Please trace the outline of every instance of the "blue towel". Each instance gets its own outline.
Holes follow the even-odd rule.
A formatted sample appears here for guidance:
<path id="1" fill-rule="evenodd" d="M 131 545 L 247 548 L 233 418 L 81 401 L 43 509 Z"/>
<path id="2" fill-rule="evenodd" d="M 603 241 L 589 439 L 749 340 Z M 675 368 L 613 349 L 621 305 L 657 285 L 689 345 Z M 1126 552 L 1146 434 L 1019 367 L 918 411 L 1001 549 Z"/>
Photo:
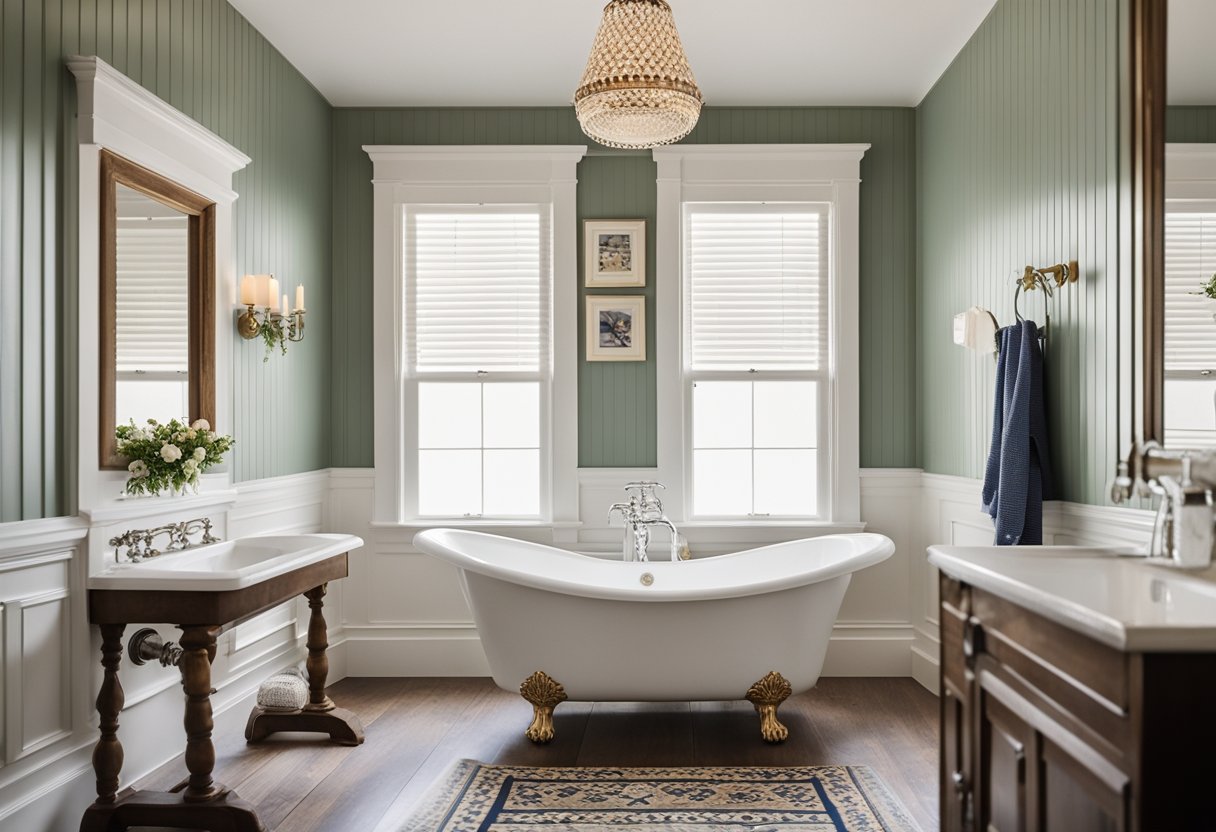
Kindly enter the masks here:
<path id="1" fill-rule="evenodd" d="M 1025 320 L 999 331 L 1000 343 L 996 376 L 992 441 L 986 467 L 983 491 L 983 508 L 995 521 L 995 545 L 1042 545 L 1042 500 L 1053 498 L 1043 391 L 1043 361 L 1038 339 L 1038 328 L 1033 321 Z"/>

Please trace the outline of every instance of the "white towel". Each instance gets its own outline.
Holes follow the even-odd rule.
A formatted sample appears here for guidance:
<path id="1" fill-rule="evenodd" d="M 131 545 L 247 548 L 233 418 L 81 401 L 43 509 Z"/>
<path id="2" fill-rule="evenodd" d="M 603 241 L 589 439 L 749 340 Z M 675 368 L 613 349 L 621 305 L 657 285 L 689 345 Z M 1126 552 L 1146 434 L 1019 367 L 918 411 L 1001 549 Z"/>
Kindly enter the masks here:
<path id="1" fill-rule="evenodd" d="M 973 350 L 990 353 L 996 350 L 995 338 L 998 327 L 995 317 L 988 310 L 975 306 L 955 316 L 953 324 L 954 343 Z"/>

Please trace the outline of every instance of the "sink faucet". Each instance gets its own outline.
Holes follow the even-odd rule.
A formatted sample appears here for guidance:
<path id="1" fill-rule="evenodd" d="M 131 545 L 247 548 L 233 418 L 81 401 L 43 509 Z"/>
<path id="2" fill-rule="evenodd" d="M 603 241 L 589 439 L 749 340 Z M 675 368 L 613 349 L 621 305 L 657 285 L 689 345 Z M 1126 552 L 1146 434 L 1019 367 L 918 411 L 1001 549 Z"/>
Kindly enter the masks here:
<path id="1" fill-rule="evenodd" d="M 671 545 L 671 558 L 673 562 L 681 559 L 682 552 L 676 527 L 666 516 L 656 490 L 665 488 L 662 484 L 651 481 L 629 482 L 625 487 L 626 492 L 632 492 L 628 501 L 611 505 L 608 514 L 609 524 L 614 513 L 620 513 L 626 525 L 627 532 L 623 554 L 624 560 L 647 562 L 651 527 L 657 525 L 666 527 L 670 533 Z"/>
<path id="2" fill-rule="evenodd" d="M 1211 566 L 1216 542 L 1216 501 L 1212 492 L 1216 485 L 1216 451 L 1204 450 L 1170 451 L 1151 441 L 1134 449 L 1128 461 L 1121 463 L 1111 497 L 1117 504 L 1129 498 L 1135 492 L 1159 495 L 1160 501 L 1154 524 L 1149 556 L 1168 560 L 1180 568 L 1195 569 Z"/>
<path id="3" fill-rule="evenodd" d="M 168 524 L 148 530 L 133 529 L 110 539 L 109 545 L 115 547 L 115 561 L 120 563 L 120 547 L 127 547 L 126 556 L 131 563 L 138 563 L 162 554 L 162 550 L 153 548 L 152 543 L 154 538 L 166 533 L 170 539 L 163 552 L 189 548 L 193 545 L 203 545 L 219 542 L 219 538 L 211 535 L 212 525 L 210 518 L 203 517 L 172 524 Z M 201 531 L 202 535 L 197 543 L 191 543 L 189 536 Z"/>

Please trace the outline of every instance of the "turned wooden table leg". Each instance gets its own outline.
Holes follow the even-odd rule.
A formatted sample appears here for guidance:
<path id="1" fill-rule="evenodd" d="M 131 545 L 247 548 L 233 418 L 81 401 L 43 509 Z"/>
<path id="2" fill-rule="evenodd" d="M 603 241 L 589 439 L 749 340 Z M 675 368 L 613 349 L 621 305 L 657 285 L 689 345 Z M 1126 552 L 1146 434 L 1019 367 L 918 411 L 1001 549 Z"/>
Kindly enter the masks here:
<path id="1" fill-rule="evenodd" d="M 102 640 L 101 648 L 104 677 L 96 702 L 96 708 L 100 717 L 100 737 L 93 751 L 92 762 L 96 777 L 97 804 L 114 804 L 123 762 L 123 748 L 117 737 L 118 718 L 125 701 L 124 693 L 117 674 L 123 651 L 122 637 L 126 625 L 120 624 L 100 625 Z"/>
<path id="2" fill-rule="evenodd" d="M 245 735 L 248 743 L 256 743 L 279 731 L 317 732 L 328 733 L 332 741 L 345 745 L 355 746 L 364 742 L 364 731 L 358 716 L 352 712 L 338 707 L 325 693 L 328 670 L 327 647 L 327 626 L 323 613 L 324 599 L 328 586 L 323 584 L 306 592 L 310 610 L 307 645 L 308 653 L 306 664 L 309 688 L 309 701 L 300 710 L 285 712 L 267 710 L 259 706 L 253 709 L 247 722 Z"/>
<path id="3" fill-rule="evenodd" d="M 183 652 L 179 665 L 186 698 L 184 723 L 187 739 L 185 762 L 190 773 L 183 797 L 187 802 L 207 801 L 215 797 L 223 791 L 214 784 L 212 777 L 216 756 L 211 736 L 214 725 L 210 699 L 211 691 L 211 657 L 215 652 L 218 628 L 211 626 L 183 626 L 180 642 Z"/>
<path id="4" fill-rule="evenodd" d="M 323 615 L 324 597 L 327 592 L 327 584 L 323 584 L 305 593 L 310 609 L 310 617 L 307 642 L 308 656 L 306 663 L 310 693 L 309 703 L 305 706 L 305 710 L 316 711 L 332 711 L 336 705 L 324 692 L 329 669 L 327 654 L 328 643 L 327 634 L 327 624 Z"/>

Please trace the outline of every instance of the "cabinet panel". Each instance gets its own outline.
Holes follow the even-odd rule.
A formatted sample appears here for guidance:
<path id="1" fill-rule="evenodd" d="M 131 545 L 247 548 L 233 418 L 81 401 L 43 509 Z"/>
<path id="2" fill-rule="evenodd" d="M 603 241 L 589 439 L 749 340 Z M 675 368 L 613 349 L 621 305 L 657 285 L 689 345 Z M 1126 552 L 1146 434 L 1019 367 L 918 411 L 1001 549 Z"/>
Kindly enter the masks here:
<path id="1" fill-rule="evenodd" d="M 943 680 L 941 698 L 941 771 L 940 809 L 943 832 L 966 832 L 971 828 L 972 810 L 972 781 L 969 750 L 967 744 L 971 733 L 968 727 L 970 717 L 969 694 L 961 694 L 948 682 Z"/>
<path id="2" fill-rule="evenodd" d="M 977 807 L 980 820 L 979 828 L 993 832 L 1026 832 L 1030 813 L 1027 779 L 1027 754 L 1035 739 L 1033 730 L 989 692 L 985 691 L 981 693 L 979 736 L 978 770 L 982 772 Z"/>
<path id="3" fill-rule="evenodd" d="M 1094 832 L 1123 832 L 1125 817 L 1124 795 L 1115 793 L 1087 772 L 1080 765 L 1049 742 L 1044 742 L 1044 749 L 1039 762 L 1039 774 L 1041 786 L 1043 826 L 1044 832 L 1074 832 L 1079 829 Z"/>

